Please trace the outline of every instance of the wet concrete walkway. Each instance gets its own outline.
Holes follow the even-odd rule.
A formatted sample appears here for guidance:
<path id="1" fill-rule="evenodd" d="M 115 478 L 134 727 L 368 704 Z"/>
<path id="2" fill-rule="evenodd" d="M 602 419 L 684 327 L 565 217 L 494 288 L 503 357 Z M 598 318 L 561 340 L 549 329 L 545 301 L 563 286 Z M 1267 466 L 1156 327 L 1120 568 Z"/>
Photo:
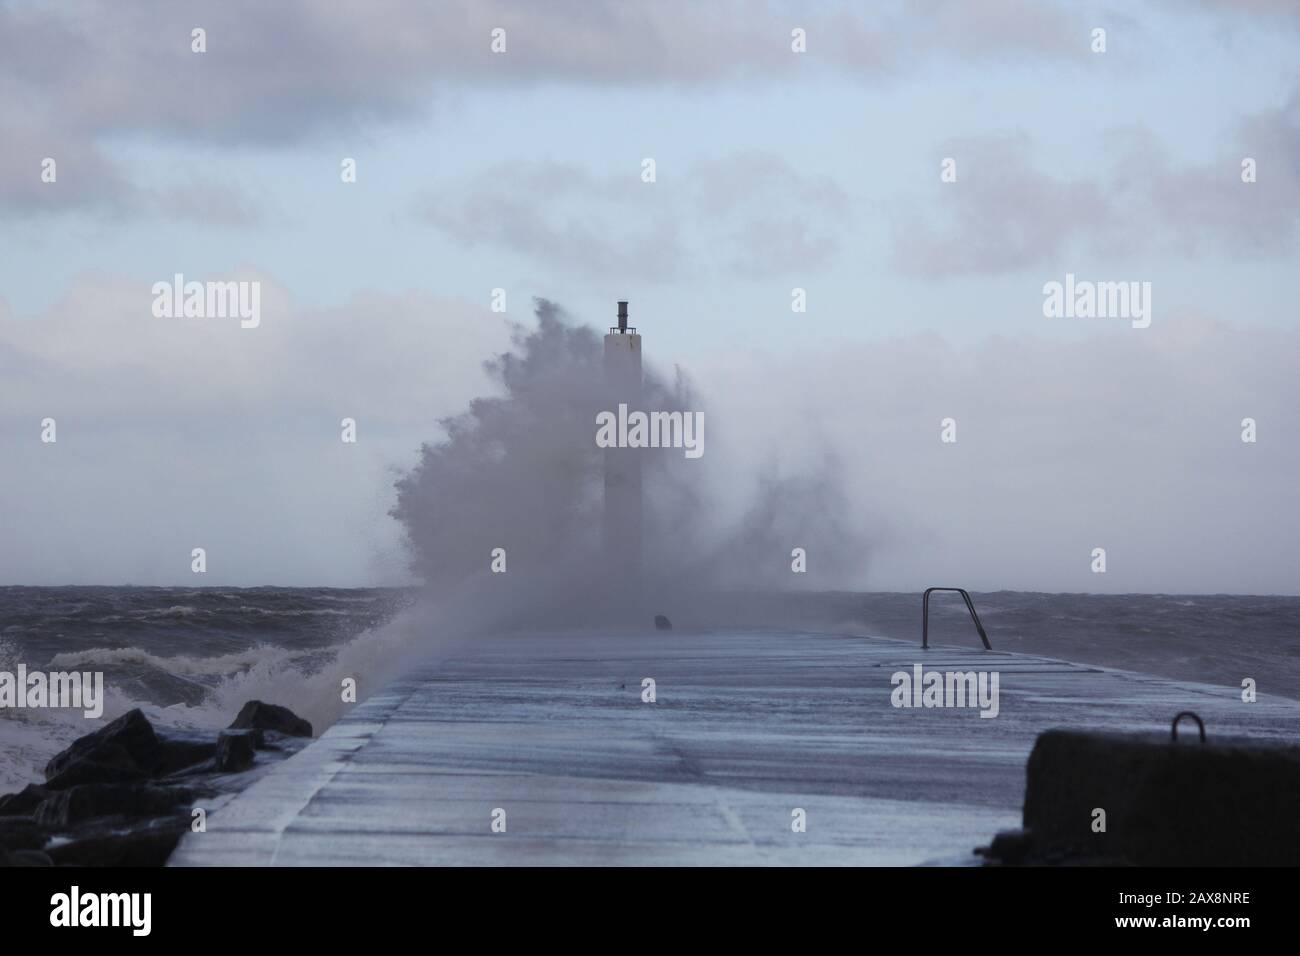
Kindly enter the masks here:
<path id="1" fill-rule="evenodd" d="M 1174 712 L 1191 709 L 1203 716 L 1209 733 L 1300 739 L 1300 703 L 1276 698 L 1243 704 L 1238 688 L 1183 683 L 1029 656 L 942 646 L 922 652 L 914 643 L 828 634 L 674 631 L 639 634 L 573 633 L 506 636 L 467 644 L 453 656 L 417 669 L 364 702 L 312 743 L 209 816 L 207 832 L 186 835 L 171 865 L 894 864 L 965 861 L 999 829 L 1019 825 L 1025 760 L 1039 731 L 1054 726 L 1166 731 Z M 902 709 L 891 706 L 891 674 L 918 663 L 928 670 L 998 671 L 1001 710 L 995 719 L 980 718 L 978 709 Z M 655 680 L 655 703 L 643 702 L 643 678 Z M 806 815 L 806 833 L 791 829 L 796 808 Z"/>

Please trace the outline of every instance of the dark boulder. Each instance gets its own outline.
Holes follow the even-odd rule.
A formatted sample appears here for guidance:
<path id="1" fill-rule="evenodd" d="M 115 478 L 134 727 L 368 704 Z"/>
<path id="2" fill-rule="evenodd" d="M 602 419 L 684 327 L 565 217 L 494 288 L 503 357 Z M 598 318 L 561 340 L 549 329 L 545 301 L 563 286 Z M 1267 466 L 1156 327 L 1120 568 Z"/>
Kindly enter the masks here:
<path id="1" fill-rule="evenodd" d="M 166 814 L 193 799 L 192 791 L 183 788 L 125 784 L 87 784 L 73 787 L 55 794 L 42 803 L 35 812 L 36 825 L 52 830 L 64 830 L 76 824 L 102 817 L 144 818 Z"/>
<path id="2" fill-rule="evenodd" d="M 125 749 L 116 744 L 107 742 L 83 758 L 60 763 L 58 771 L 50 776 L 47 766 L 46 789 L 53 791 L 64 790 L 77 785 L 104 783 L 127 783 L 147 779 L 148 772 L 140 767 Z"/>
<path id="3" fill-rule="evenodd" d="M 90 761 L 91 765 L 101 764 L 117 772 L 133 769 L 141 776 L 147 775 L 160 763 L 162 745 L 153 728 L 140 709 L 134 709 L 92 733 L 82 737 L 47 763 L 45 773 L 47 780 L 54 778 L 78 761 Z"/>
<path id="4" fill-rule="evenodd" d="M 45 769 L 47 788 L 57 790 L 88 784 L 128 783 L 179 772 L 211 759 L 216 749 L 215 741 L 198 735 L 181 732 L 160 736 L 139 709 L 135 709 L 92 733 L 82 737 L 49 761 Z"/>
<path id="5" fill-rule="evenodd" d="M 189 769 L 210 759 L 215 755 L 216 743 L 210 739 L 198 739 L 188 736 L 177 736 L 170 733 L 159 737 L 162 746 L 159 760 L 152 772 L 155 776 L 166 775 Z"/>
<path id="6" fill-rule="evenodd" d="M 670 620 L 664 615 L 660 614 L 655 616 L 654 623 L 657 630 L 671 630 L 672 626 Z"/>
<path id="7" fill-rule="evenodd" d="M 16 793 L 0 796 L 0 816 L 17 815 L 29 815 L 50 795 L 50 791 L 46 788 L 36 784 L 29 784 L 23 790 Z"/>
<path id="8" fill-rule="evenodd" d="M 73 835 L 72 839 L 51 847 L 46 851 L 54 865 L 68 866 L 143 867 L 159 867 L 164 865 L 182 836 L 190 827 L 187 819 L 178 816 L 160 820 L 153 820 L 129 830 L 98 828 Z"/>
<path id="9" fill-rule="evenodd" d="M 31 817 L 9 816 L 0 819 L 0 850 L 16 850 L 39 849 L 43 847 L 46 841 L 46 836 Z"/>
<path id="10" fill-rule="evenodd" d="M 227 730 L 220 733 L 217 742 L 214 760 L 214 767 L 219 772 L 239 772 L 253 765 L 261 731 L 247 730 Z"/>
<path id="11" fill-rule="evenodd" d="M 257 730 L 272 731 L 296 737 L 313 737 L 312 727 L 309 722 L 299 717 L 287 708 L 258 701 L 249 701 L 243 707 L 228 729 L 235 730 Z"/>
<path id="12" fill-rule="evenodd" d="M 0 850 L 0 867 L 53 866 L 53 860 L 47 853 L 33 849 L 25 849 L 21 850 L 7 851 Z"/>

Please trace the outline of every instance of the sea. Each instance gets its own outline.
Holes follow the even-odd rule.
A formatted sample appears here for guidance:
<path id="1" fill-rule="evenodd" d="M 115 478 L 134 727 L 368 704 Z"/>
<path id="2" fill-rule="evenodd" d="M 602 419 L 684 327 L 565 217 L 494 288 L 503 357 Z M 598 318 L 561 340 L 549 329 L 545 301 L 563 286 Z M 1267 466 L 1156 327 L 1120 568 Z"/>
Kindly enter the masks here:
<path id="1" fill-rule="evenodd" d="M 209 729 L 227 726 L 244 702 L 255 698 L 289 707 L 312 722 L 317 734 L 341 713 L 340 680 L 356 678 L 363 697 L 400 669 L 403 660 L 437 637 L 415 612 L 419 596 L 415 589 L 71 587 L 0 587 L 0 671 L 103 671 L 107 699 L 101 720 L 89 721 L 80 711 L 0 708 L 0 794 L 43 779 L 44 763 L 75 739 L 132 708 L 141 708 L 156 726 Z M 1259 693 L 1300 699 L 1300 597 L 1220 595 L 1086 595 L 1000 591 L 974 594 L 974 601 L 994 648 L 1234 687 L 1251 680 Z M 733 624 L 870 634 L 920 642 L 921 597 L 913 593 L 804 592 L 727 601 L 728 608 L 748 608 Z M 931 643 L 979 646 L 965 606 L 956 595 L 934 595 L 931 611 Z M 679 627 L 692 625 L 691 610 L 664 606 Z"/>

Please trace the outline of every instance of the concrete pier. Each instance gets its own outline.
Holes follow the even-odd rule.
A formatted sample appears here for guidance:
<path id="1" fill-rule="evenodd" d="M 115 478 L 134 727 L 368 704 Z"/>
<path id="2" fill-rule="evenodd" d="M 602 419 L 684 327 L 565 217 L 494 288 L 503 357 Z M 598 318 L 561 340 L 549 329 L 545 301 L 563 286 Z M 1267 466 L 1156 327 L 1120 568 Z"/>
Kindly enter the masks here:
<path id="1" fill-rule="evenodd" d="M 1021 821 L 1026 759 L 1039 732 L 1051 727 L 1167 731 L 1174 712 L 1194 709 L 1205 721 L 1208 733 L 1300 741 L 1300 703 L 1262 695 L 1258 703 L 1242 703 L 1239 689 L 1178 682 L 1029 656 L 841 635 L 779 632 L 646 632 L 642 634 L 572 633 L 504 636 L 468 643 L 450 657 L 421 667 L 372 696 L 315 741 L 209 815 L 207 832 L 186 835 L 171 865 L 892 864 L 975 862 L 971 849 Z M 928 670 L 997 671 L 1000 676 L 999 716 L 981 719 L 978 709 L 902 709 L 891 706 L 891 675 L 918 663 Z M 642 702 L 644 678 L 654 679 L 655 703 Z M 794 832 L 795 810 L 805 811 L 806 832 Z"/>

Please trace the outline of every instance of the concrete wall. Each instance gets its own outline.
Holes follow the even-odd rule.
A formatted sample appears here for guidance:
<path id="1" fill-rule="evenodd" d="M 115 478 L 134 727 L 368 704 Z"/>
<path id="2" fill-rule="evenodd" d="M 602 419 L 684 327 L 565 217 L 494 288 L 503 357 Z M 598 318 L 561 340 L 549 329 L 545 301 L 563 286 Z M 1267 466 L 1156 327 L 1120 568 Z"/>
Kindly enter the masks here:
<path id="1" fill-rule="evenodd" d="M 1176 744 L 1165 734 L 1123 734 L 1050 729 L 1039 736 L 1027 764 L 1024 824 L 1033 834 L 1036 847 L 1070 848 L 1078 853 L 1141 865 L 1259 866 L 1300 864 L 1300 748 L 1275 742 L 1212 737 L 1204 744 L 1197 741 L 1195 727 L 1184 724 Z M 1106 832 L 1094 831 L 1095 810 L 1105 810 Z"/>

